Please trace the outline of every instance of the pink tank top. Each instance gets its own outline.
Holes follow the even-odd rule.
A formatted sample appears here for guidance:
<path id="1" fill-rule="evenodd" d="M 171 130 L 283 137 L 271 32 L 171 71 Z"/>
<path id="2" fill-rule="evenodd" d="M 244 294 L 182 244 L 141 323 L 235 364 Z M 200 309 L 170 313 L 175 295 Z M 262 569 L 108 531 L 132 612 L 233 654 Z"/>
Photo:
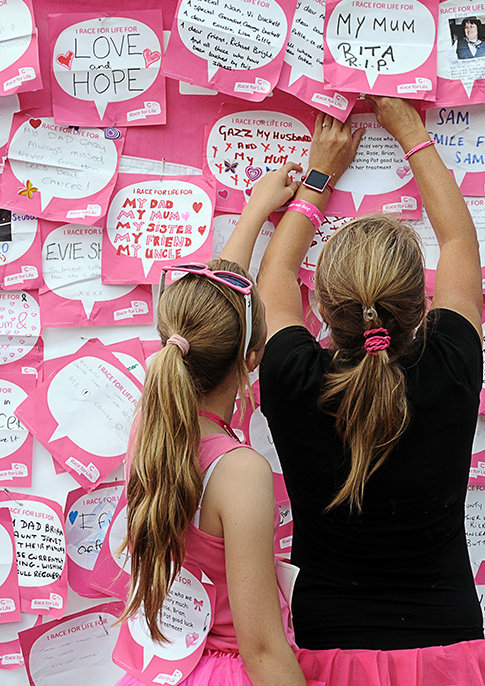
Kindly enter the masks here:
<path id="1" fill-rule="evenodd" d="M 206 642 L 206 649 L 237 652 L 238 648 L 229 602 L 225 568 L 224 539 L 215 537 L 198 529 L 192 522 L 187 533 L 186 560 L 197 564 L 215 585 L 217 590 L 214 616 L 215 620 Z M 206 471 L 214 460 L 226 453 L 243 445 L 225 434 L 214 434 L 202 438 L 200 447 L 199 456 L 202 472 Z M 282 610 L 283 622 L 290 645 L 294 645 L 294 635 L 290 623 L 290 613 L 287 603 L 279 591 L 280 605 Z M 279 518 L 275 509 L 275 536 Z"/>

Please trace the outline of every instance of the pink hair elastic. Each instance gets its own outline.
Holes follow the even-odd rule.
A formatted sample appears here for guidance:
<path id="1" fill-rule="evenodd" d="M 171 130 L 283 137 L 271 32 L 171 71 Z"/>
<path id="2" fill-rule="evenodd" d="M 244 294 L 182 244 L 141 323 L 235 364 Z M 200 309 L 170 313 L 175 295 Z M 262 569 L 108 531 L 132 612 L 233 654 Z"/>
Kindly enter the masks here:
<path id="1" fill-rule="evenodd" d="M 185 356 L 189 352 L 190 346 L 189 342 L 184 338 L 177 334 L 173 334 L 166 342 L 166 346 L 171 345 L 169 344 L 175 345 L 179 348 L 182 353 L 182 356 Z"/>
<path id="2" fill-rule="evenodd" d="M 408 161 L 409 157 L 420 150 L 432 145 L 435 145 L 435 141 L 434 139 L 430 139 L 430 140 L 424 142 L 416 146 L 410 150 L 404 155 L 404 159 Z"/>
<path id="3" fill-rule="evenodd" d="M 364 334 L 365 341 L 364 345 L 366 352 L 372 355 L 376 355 L 377 352 L 387 349 L 390 345 L 391 338 L 386 328 L 378 328 L 365 331 Z"/>

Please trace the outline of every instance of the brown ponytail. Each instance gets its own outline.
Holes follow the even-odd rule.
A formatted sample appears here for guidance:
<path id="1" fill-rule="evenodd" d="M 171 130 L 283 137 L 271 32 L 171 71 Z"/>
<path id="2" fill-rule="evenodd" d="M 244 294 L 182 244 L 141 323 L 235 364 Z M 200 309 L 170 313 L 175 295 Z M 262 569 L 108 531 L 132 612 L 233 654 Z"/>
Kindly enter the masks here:
<path id="1" fill-rule="evenodd" d="M 158 623 L 159 613 L 173 581 L 183 564 L 187 529 L 198 507 L 202 492 L 202 478 L 198 458 L 200 431 L 198 419 L 198 403 L 204 395 L 218 386 L 231 372 L 235 372 L 242 397 L 248 378 L 244 357 L 245 321 L 245 305 L 243 296 L 228 287 L 203 277 L 189 274 L 167 288 L 160 299 L 158 310 L 158 329 L 164 344 L 171 335 L 177 334 L 189 341 L 190 349 L 186 355 L 175 345 L 167 345 L 155 357 L 148 371 L 142 395 L 127 491 L 128 517 L 127 536 L 122 546 L 131 552 L 131 588 L 122 620 L 133 616 L 143 604 L 145 616 L 152 638 L 159 641 L 165 640 Z M 249 349 L 254 350 L 263 344 L 263 308 L 257 292 L 253 289 L 253 330 Z M 247 275 L 237 264 L 221 260 L 210 263 L 210 267 Z"/>
<path id="2" fill-rule="evenodd" d="M 424 291 L 424 267 L 420 244 L 413 230 L 389 216 L 375 215 L 350 221 L 334 234 L 325 246 L 318 261 L 315 281 L 317 298 L 325 319 L 331 329 L 333 347 L 336 351 L 331 370 L 325 377 L 324 387 L 319 403 L 321 408 L 336 417 L 336 426 L 352 458 L 348 478 L 327 508 L 331 509 L 348 501 L 350 508 L 361 511 L 365 484 L 369 478 L 384 462 L 406 428 L 410 420 L 404 375 L 396 360 L 410 349 L 415 330 L 423 320 L 426 305 Z M 390 334 L 390 347 L 373 355 L 366 352 L 364 345 L 364 331 L 385 327 Z"/>

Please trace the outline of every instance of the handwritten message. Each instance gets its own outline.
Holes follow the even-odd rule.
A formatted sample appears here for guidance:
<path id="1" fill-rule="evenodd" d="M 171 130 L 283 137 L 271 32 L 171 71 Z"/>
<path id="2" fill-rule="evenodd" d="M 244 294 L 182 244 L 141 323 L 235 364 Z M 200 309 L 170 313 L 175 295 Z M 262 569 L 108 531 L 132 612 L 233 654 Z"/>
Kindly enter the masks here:
<path id="1" fill-rule="evenodd" d="M 465 506 L 465 530 L 468 549 L 474 575 L 476 577 L 485 559 L 485 486 L 479 485 L 469 485 L 467 495 Z M 485 577 L 476 581 L 484 584 Z"/>
<path id="2" fill-rule="evenodd" d="M 11 517 L 7 507 L 0 509 L 0 624 L 7 622 L 17 622 L 21 619 L 18 577 L 15 559 L 15 543 L 13 527 Z"/>
<path id="3" fill-rule="evenodd" d="M 219 256 L 233 231 L 241 215 L 229 214 L 220 214 L 214 217 L 213 226 L 213 258 L 219 257 Z M 272 221 L 268 220 L 263 223 L 255 243 L 248 271 L 256 281 L 257 274 L 258 275 L 262 258 L 271 238 L 274 233 L 275 227 Z"/>
<path id="4" fill-rule="evenodd" d="M 128 549 L 119 554 L 119 549 L 126 535 L 127 529 L 127 517 L 126 496 L 123 492 L 117 505 L 100 551 L 96 559 L 91 575 L 91 587 L 106 595 L 113 596 L 118 598 L 125 599 L 129 588 L 131 567 L 131 559 Z"/>
<path id="5" fill-rule="evenodd" d="M 72 24 L 76 15 L 57 15 L 49 19 L 50 30 L 56 37 L 52 53 L 52 66 L 54 79 L 53 104 L 56 121 L 61 124 L 68 124 L 73 121 L 81 125 L 122 124 L 160 124 L 165 122 L 164 82 L 160 75 L 163 48 L 161 38 L 162 17 L 161 10 L 135 10 L 132 17 L 106 16 L 94 15 Z M 110 107 L 105 117 L 109 103 L 115 103 L 117 107 Z M 79 109 L 79 101 L 83 101 L 83 106 Z M 159 35 L 151 27 L 157 27 Z M 158 87 L 152 88 L 158 79 Z"/>
<path id="6" fill-rule="evenodd" d="M 350 219 L 348 218 L 326 216 L 321 226 L 316 230 L 314 238 L 303 260 L 299 273 L 299 277 L 304 284 L 313 291 L 315 287 L 314 280 L 314 275 L 317 261 L 323 247 L 333 233 Z"/>
<path id="7" fill-rule="evenodd" d="M 219 187 L 217 193 L 217 208 L 222 211 L 229 210 L 241 212 L 249 196 L 247 194 L 254 183 L 268 171 L 278 168 L 289 161 L 299 162 L 303 167 L 307 163 L 311 140 L 311 134 L 309 128 L 297 118 L 275 111 L 253 110 L 227 114 L 218 119 L 210 130 L 206 145 L 206 162 Z"/>
<path id="8" fill-rule="evenodd" d="M 50 118 L 25 120 L 21 115 L 17 115 L 22 123 L 16 129 L 9 146 L 8 159 L 13 178 L 7 178 L 0 188 L 0 198 L 4 206 L 51 219 L 75 220 L 83 224 L 92 224 L 105 213 L 106 204 L 118 164 L 120 141 L 108 140 L 100 129 L 77 128 L 59 126 Z M 56 202 L 46 211 L 55 197 Z"/>
<path id="9" fill-rule="evenodd" d="M 426 125 L 444 162 L 453 173 L 463 193 L 469 195 L 483 195 L 485 188 L 485 138 L 483 126 L 485 121 L 483 109 L 479 104 L 461 107 L 432 109 L 426 112 Z"/>
<path id="10" fill-rule="evenodd" d="M 112 198 L 107 217 L 107 229 L 103 244 L 103 281 L 123 283 L 158 283 L 163 265 L 198 255 L 204 245 L 209 258 L 211 247 L 210 239 L 214 199 L 214 191 L 203 177 L 186 176 L 178 178 L 163 177 L 162 181 L 152 180 L 129 184 L 121 188 Z"/>
<path id="11" fill-rule="evenodd" d="M 34 374 L 21 374 L 11 374 L 17 383 L 6 377 L 5 372 L 0 380 L 0 484 L 5 485 L 31 486 L 32 450 L 32 437 L 25 426 L 15 417 L 14 412 L 27 396 L 26 390 L 31 391 L 35 387 L 36 379 Z M 18 385 L 20 382 L 24 387 Z"/>
<path id="12" fill-rule="evenodd" d="M 434 49 L 436 30 L 435 16 L 429 9 L 430 4 L 437 15 L 437 2 L 424 4 L 416 0 L 405 2 L 394 2 L 370 0 L 340 0 L 327 3 L 328 20 L 325 29 L 326 33 L 325 76 L 331 86 L 353 91 L 371 91 L 387 95 L 399 95 L 410 98 L 429 98 L 435 89 L 435 77 L 431 65 L 425 66 Z M 378 89 L 373 91 L 378 76 L 390 77 L 380 81 Z"/>
<path id="13" fill-rule="evenodd" d="M 8 95 L 12 93 L 41 88 L 36 31 L 33 22 L 32 0 L 3 0 L 0 6 L 0 77 L 1 95 Z"/>
<path id="14" fill-rule="evenodd" d="M 8 364 L 16 361 L 26 356 L 37 344 L 41 330 L 40 311 L 38 303 L 32 295 L 24 291 L 0 291 L 0 364 Z"/>

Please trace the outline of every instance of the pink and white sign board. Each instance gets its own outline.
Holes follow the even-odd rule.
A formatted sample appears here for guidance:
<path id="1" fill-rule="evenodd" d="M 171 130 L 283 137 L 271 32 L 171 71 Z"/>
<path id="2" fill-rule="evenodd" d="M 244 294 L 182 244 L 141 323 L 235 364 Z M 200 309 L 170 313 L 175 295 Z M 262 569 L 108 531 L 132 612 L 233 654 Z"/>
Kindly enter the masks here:
<path id="1" fill-rule="evenodd" d="M 217 182 L 216 206 L 219 211 L 240 213 L 247 202 L 252 185 L 268 171 L 278 168 L 289 161 L 299 163 L 305 168 L 307 163 L 312 136 L 313 126 L 309 111 L 293 111 L 291 115 L 270 109 L 270 105 L 264 104 L 260 109 L 240 111 L 233 106 L 223 106 L 217 118 L 207 132 L 205 147 L 205 164 Z"/>
<path id="2" fill-rule="evenodd" d="M 485 195 L 485 112 L 483 106 L 477 105 L 465 105 L 460 107 L 432 109 L 426 111 L 426 127 L 435 141 L 437 150 L 446 165 L 453 174 L 463 194 L 481 196 Z"/>
<path id="3" fill-rule="evenodd" d="M 26 428 L 14 414 L 17 408 L 36 387 L 37 379 L 35 374 L 23 371 L 21 365 L 17 364 L 13 367 L 0 367 L 0 487 L 30 487 L 32 480 L 32 460 L 33 438 Z"/>
<path id="4" fill-rule="evenodd" d="M 142 390 L 142 385 L 118 360 L 109 350 L 96 339 L 90 339 L 75 354 L 58 358 L 58 367 L 16 411 L 16 415 L 74 479 L 88 491 L 92 490 L 110 474 L 124 460 L 134 411 Z"/>
<path id="5" fill-rule="evenodd" d="M 314 278 L 317 261 L 324 246 L 327 241 L 335 231 L 351 219 L 347 217 L 338 217 L 326 216 L 322 225 L 316 230 L 314 238 L 308 251 L 303 261 L 299 271 L 298 276 L 303 284 L 313 291 L 315 288 Z"/>
<path id="6" fill-rule="evenodd" d="M 204 573 L 197 567 L 186 562 L 172 584 L 169 594 L 162 605 L 160 628 L 169 641 L 165 643 L 154 642 L 150 635 L 146 622 L 143 607 L 132 617 L 122 624 L 118 641 L 113 652 L 113 661 L 145 684 L 177 684 L 185 679 L 195 667 L 202 655 L 207 637 L 214 620 L 213 611 L 215 602 L 216 588 Z"/>
<path id="7" fill-rule="evenodd" d="M 42 360 L 43 344 L 40 338 L 41 324 L 40 310 L 37 293 L 24 291 L 0 291 L 0 365 L 7 365 L 21 360 L 22 367 L 33 372 L 39 368 Z"/>
<path id="8" fill-rule="evenodd" d="M 107 346 L 107 347 L 136 379 L 143 385 L 146 374 L 146 363 L 144 350 L 140 339 L 137 337 L 135 338 L 116 342 Z"/>
<path id="9" fill-rule="evenodd" d="M 65 538 L 64 519 L 61 507 L 57 502 L 30 494 L 0 491 L 0 508 L 9 508 L 15 534 L 17 567 L 19 580 L 22 611 L 59 618 L 64 615 L 67 596 L 66 542 Z"/>
<path id="10" fill-rule="evenodd" d="M 249 0 L 243 3 L 228 3 L 223 0 L 202 0 L 195 5 L 191 0 L 179 0 L 162 71 L 168 76 L 247 100 L 260 101 L 269 95 L 278 81 L 284 57 L 286 45 L 296 5 L 296 0 Z"/>
<path id="11" fill-rule="evenodd" d="M 124 484 L 119 482 L 105 483 L 88 494 L 82 488 L 68 493 L 65 509 L 65 518 L 68 564 L 68 577 L 70 587 L 82 597 L 100 597 L 102 594 L 93 590 L 90 586 L 91 573 L 104 541 L 107 530 L 122 492 Z"/>
<path id="12" fill-rule="evenodd" d="M 190 261 L 203 262 L 211 258 L 212 234 L 211 227 L 215 201 L 215 189 L 213 180 L 200 175 L 195 176 L 165 177 L 157 179 L 149 175 L 120 174 L 113 198 L 110 202 L 103 239 L 102 260 L 102 283 L 133 283 L 158 284 L 163 266 Z"/>
<path id="13" fill-rule="evenodd" d="M 16 558 L 14 533 L 11 515 L 7 508 L 0 508 L 0 623 L 15 622 L 19 622 L 21 618 L 19 588 Z"/>
<path id="14" fill-rule="evenodd" d="M 141 285 L 106 285 L 101 282 L 101 257 L 103 229 L 99 227 L 49 222 L 41 221 L 42 241 L 43 285 L 39 292 L 39 296 L 43 325 L 49 327 L 103 325 L 149 324 L 153 322 L 153 299 L 150 287 Z"/>
<path id="15" fill-rule="evenodd" d="M 107 531 L 100 551 L 95 560 L 90 580 L 90 586 L 101 594 L 118 598 L 125 600 L 130 586 L 131 560 L 129 552 L 125 549 L 122 553 L 118 552 L 127 532 L 127 504 L 125 491 L 123 491 L 118 502 Z"/>
<path id="16" fill-rule="evenodd" d="M 464 105 L 474 103 L 483 103 L 485 92 L 485 45 L 483 36 L 476 35 L 474 40 L 481 39 L 482 43 L 476 47 L 468 43 L 465 27 L 468 17 L 477 20 L 484 26 L 485 22 L 485 3 L 464 3 L 459 0 L 446 0 L 440 3 L 437 48 L 437 70 L 438 80 L 435 106 L 441 105 L 448 106 Z"/>
<path id="17" fill-rule="evenodd" d="M 37 289 L 42 285 L 42 269 L 40 232 L 37 218 L 33 216 L 0 209 L 0 282 L 2 290 Z"/>
<path id="18" fill-rule="evenodd" d="M 345 121 L 357 99 L 357 93 L 343 93 L 333 90 L 324 89 L 324 67 L 323 32 L 325 13 L 325 0 L 298 0 L 288 41 L 282 69 L 277 87 L 291 94 L 312 106 L 317 108 L 335 117 L 341 121 Z"/>
<path id="19" fill-rule="evenodd" d="M 100 2 L 99 12 L 72 12 L 49 15 L 49 26 L 51 61 L 51 83 L 54 117 L 57 124 L 75 124 L 85 126 L 116 126 L 164 124 L 166 120 L 165 105 L 165 80 L 161 72 L 163 49 L 163 29 L 162 10 L 133 9 L 130 13 L 118 12 L 110 2 Z"/>
<path id="20" fill-rule="evenodd" d="M 40 74 L 37 34 L 34 19 L 32 0 L 4 0 L 0 5 L 0 24 L 2 31 L 0 38 L 0 96 L 9 95 L 19 92 L 36 90 L 42 87 L 42 82 Z"/>
<path id="21" fill-rule="evenodd" d="M 113 190 L 124 140 L 123 133 L 116 128 L 116 135 L 113 129 L 76 128 L 57 125 L 52 118 L 27 118 L 22 114 L 16 114 L 14 120 L 5 167 L 0 188 L 0 206 L 55 221 L 75 221 L 81 224 L 94 224 L 105 214 L 109 198 Z"/>
<path id="22" fill-rule="evenodd" d="M 21 618 L 19 622 L 0 624 L 0 669 L 9 670 L 16 670 L 23 666 L 24 662 L 19 641 L 18 634 L 21 631 L 42 623 L 42 617 L 28 613 L 21 613 Z"/>
<path id="23" fill-rule="evenodd" d="M 347 217 L 368 215 L 375 212 L 398 213 L 407 218 L 421 217 L 421 197 L 408 162 L 404 160 L 404 154 L 400 146 L 386 130 L 379 125 L 373 113 L 352 114 L 352 130 L 365 126 L 366 132 L 362 138 L 354 160 L 336 184 L 326 209 L 327 214 Z"/>
<path id="24" fill-rule="evenodd" d="M 0 169 L 4 168 L 3 167 L 2 157 L 6 154 L 8 140 L 10 139 L 12 122 L 14 113 L 18 112 L 20 109 L 19 97 L 16 95 L 9 95 L 0 98 Z"/>
<path id="25" fill-rule="evenodd" d="M 30 686 L 85 686 L 86 680 L 90 678 L 98 684 L 115 684 L 123 675 L 123 671 L 114 665 L 111 659 L 111 654 L 120 629 L 112 626 L 122 612 L 123 604 L 119 602 L 109 602 L 88 608 L 80 612 L 66 616 L 61 621 L 49 622 L 21 632 L 19 636 Z"/>
<path id="26" fill-rule="evenodd" d="M 439 0 L 410 0 L 406 3 L 369 0 L 358 2 L 354 0 L 327 0 L 325 21 L 324 74 L 326 87 L 352 91 L 424 100 L 435 100 L 436 86 L 436 41 Z"/>

